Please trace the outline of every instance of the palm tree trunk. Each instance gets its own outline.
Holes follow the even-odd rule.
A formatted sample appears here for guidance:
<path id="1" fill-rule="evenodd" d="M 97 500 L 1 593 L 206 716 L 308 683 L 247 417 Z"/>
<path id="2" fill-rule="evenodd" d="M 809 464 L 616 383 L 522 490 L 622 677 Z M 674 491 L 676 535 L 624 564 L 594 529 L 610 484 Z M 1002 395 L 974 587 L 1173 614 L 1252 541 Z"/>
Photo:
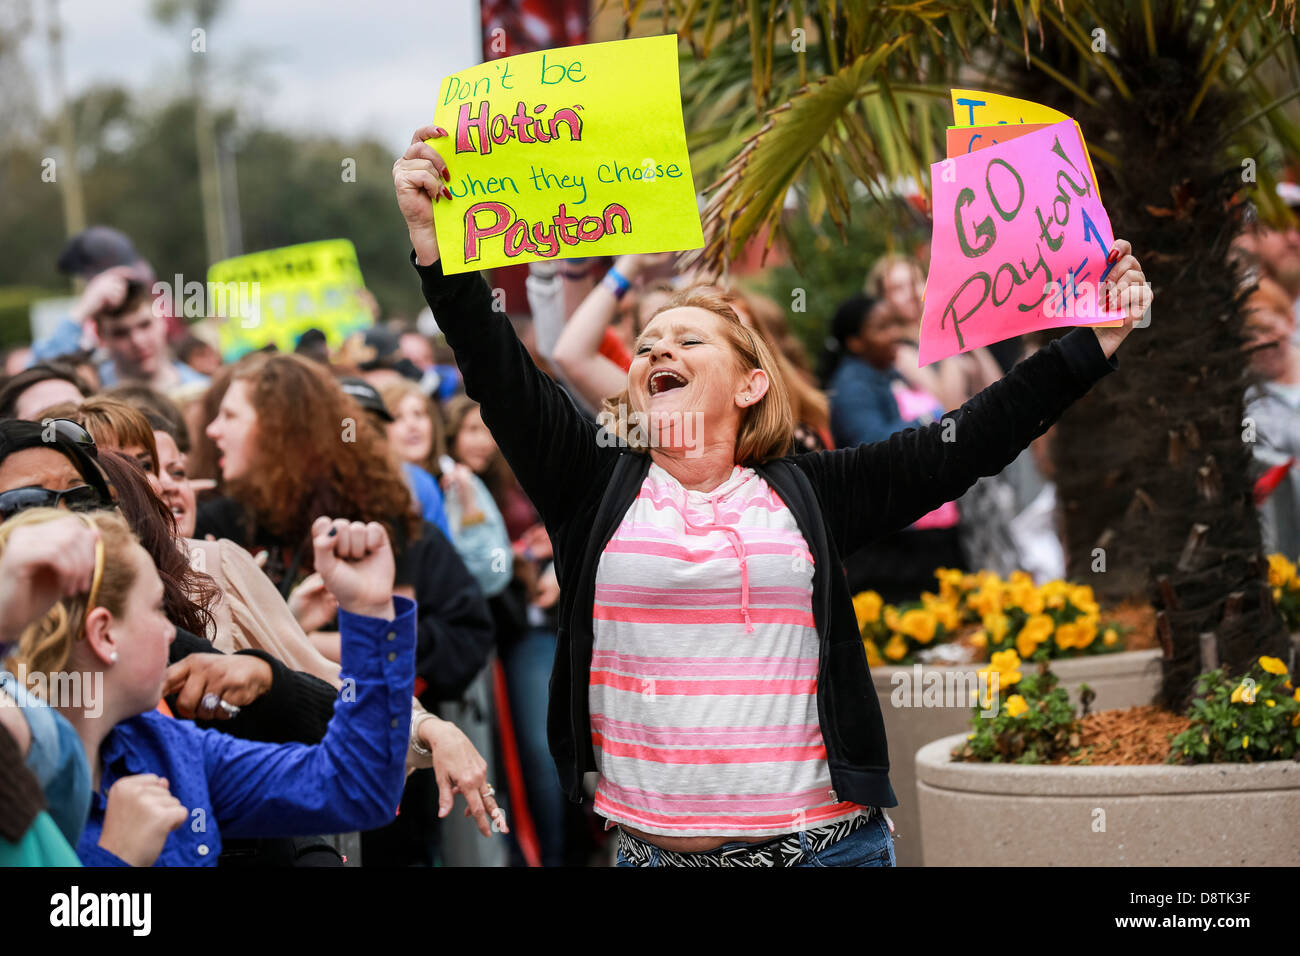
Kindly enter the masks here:
<path id="1" fill-rule="evenodd" d="M 1119 13 L 1107 22 L 1108 41 L 1123 52 L 1112 60 L 1134 96 L 1127 103 L 1101 82 L 1091 84 L 1097 107 L 1046 89 L 1039 78 L 1025 73 L 1022 96 L 1051 100 L 1078 119 L 1087 138 L 1122 158 L 1118 173 L 1096 163 L 1100 189 L 1117 237 L 1129 239 L 1155 294 L 1148 327 L 1135 329 L 1120 351 L 1121 372 L 1106 379 L 1060 421 L 1053 448 L 1070 575 L 1091 583 L 1099 597 L 1116 600 L 1148 594 L 1157 610 L 1158 629 L 1165 652 L 1162 700 L 1171 707 L 1186 700 L 1201 666 L 1201 635 L 1214 634 L 1220 662 L 1239 674 L 1261 653 L 1280 654 L 1286 643 L 1282 622 L 1272 604 L 1252 490 L 1250 445 L 1243 440 L 1243 397 L 1250 369 L 1244 352 L 1241 271 L 1229 261 L 1229 246 L 1243 227 L 1245 189 L 1239 164 L 1230 164 L 1215 141 L 1237 118 L 1242 105 L 1225 90 L 1213 86 L 1191 120 L 1187 114 L 1203 78 L 1197 67 L 1215 31 L 1191 29 L 1191 14 L 1168 4 L 1155 4 L 1159 55 L 1152 55 L 1140 17 Z"/>

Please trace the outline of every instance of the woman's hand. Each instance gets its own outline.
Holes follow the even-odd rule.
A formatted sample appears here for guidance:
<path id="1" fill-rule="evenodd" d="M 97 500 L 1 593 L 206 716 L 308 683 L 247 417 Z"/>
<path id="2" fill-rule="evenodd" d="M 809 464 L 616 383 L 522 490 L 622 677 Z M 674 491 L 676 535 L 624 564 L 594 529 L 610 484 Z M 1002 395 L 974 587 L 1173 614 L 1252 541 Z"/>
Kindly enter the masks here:
<path id="1" fill-rule="evenodd" d="M 341 609 L 353 614 L 390 620 L 396 616 L 392 599 L 395 571 L 395 562 L 386 530 L 376 522 L 366 524 L 321 516 L 316 519 L 312 527 L 316 571 L 322 575 L 325 586 L 336 598 Z"/>
<path id="2" fill-rule="evenodd" d="M 27 626 L 38 619 L 62 598 L 90 592 L 96 563 L 96 543 L 99 537 L 99 531 L 74 517 L 65 517 L 45 524 L 20 527 L 12 533 L 0 561 L 0 645 L 16 643 Z"/>
<path id="3" fill-rule="evenodd" d="M 304 632 L 318 631 L 334 620 L 339 603 L 326 588 L 323 579 L 319 573 L 313 573 L 307 577 L 292 590 L 287 601 L 289 607 Z"/>
<path id="4" fill-rule="evenodd" d="M 448 136 L 445 130 L 431 125 L 416 130 L 406 151 L 394 164 L 393 175 L 398 205 L 406 221 L 411 242 L 419 265 L 430 265 L 439 258 L 439 254 L 433 216 L 433 203 L 440 199 L 451 200 L 452 196 L 446 184 L 450 181 L 445 160 L 424 141 Z"/>
<path id="5" fill-rule="evenodd" d="M 455 496 L 459 504 L 462 515 L 462 521 L 477 516 L 481 521 L 483 513 L 478 509 L 474 486 L 471 481 L 472 472 L 463 463 L 456 463 L 454 467 L 443 474 L 442 479 L 442 485 L 445 492 Z"/>
<path id="6" fill-rule="evenodd" d="M 553 550 L 549 536 L 543 524 L 539 523 L 527 529 L 516 543 L 516 547 L 520 549 L 525 556 L 531 560 L 544 561 L 553 559 Z"/>
<path id="7" fill-rule="evenodd" d="M 538 579 L 533 600 L 538 607 L 544 610 L 548 609 L 555 605 L 560 595 L 560 589 L 554 565 L 552 562 Z"/>
<path id="8" fill-rule="evenodd" d="M 1120 344 L 1132 330 L 1135 322 L 1140 321 L 1151 304 L 1153 293 L 1136 258 L 1131 253 L 1132 246 L 1127 240 L 1116 239 L 1107 262 L 1114 261 L 1106 280 L 1101 284 L 1105 308 L 1122 308 L 1125 314 L 1123 326 L 1112 328 L 1092 327 L 1106 357 L 1111 358 Z"/>
<path id="9" fill-rule="evenodd" d="M 271 689 L 273 676 L 270 665 L 257 656 L 246 654 L 193 653 L 169 666 L 163 688 L 162 697 L 177 694 L 176 710 L 179 716 L 189 719 L 227 719 L 234 715 L 219 705 L 210 708 L 204 705 L 210 694 L 226 704 L 241 707 L 249 705 Z"/>
<path id="10" fill-rule="evenodd" d="M 140 867 L 152 866 L 162 850 L 167 836 L 185 823 L 189 816 L 185 807 L 171 794 L 166 780 L 153 774 L 138 774 L 119 778 L 109 790 L 103 825 L 98 845 L 130 865 Z"/>
<path id="11" fill-rule="evenodd" d="M 475 817 L 480 833 L 490 837 L 494 823 L 501 832 L 509 832 L 504 813 L 498 806 L 492 794 L 492 789 L 486 780 L 486 762 L 463 732 L 451 722 L 435 717 L 421 721 L 418 734 L 425 746 L 432 751 L 432 757 L 439 793 L 439 818 L 445 817 L 453 809 L 455 792 L 464 794 L 467 804 L 465 815 Z"/>

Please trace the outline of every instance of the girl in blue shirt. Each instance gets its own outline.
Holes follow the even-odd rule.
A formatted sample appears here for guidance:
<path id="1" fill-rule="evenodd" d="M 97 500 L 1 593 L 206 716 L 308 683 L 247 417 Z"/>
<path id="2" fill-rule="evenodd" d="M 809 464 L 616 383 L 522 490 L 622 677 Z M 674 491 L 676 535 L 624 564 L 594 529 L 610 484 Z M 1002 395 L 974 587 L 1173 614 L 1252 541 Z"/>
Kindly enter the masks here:
<path id="1" fill-rule="evenodd" d="M 414 675 L 415 603 L 392 595 L 394 560 L 383 526 L 318 518 L 311 529 L 317 570 L 339 602 L 343 685 L 326 736 L 319 745 L 272 745 L 241 740 L 159 712 L 174 629 L 162 608 L 162 585 L 152 561 L 116 512 L 93 512 L 84 516 L 98 531 L 103 550 L 88 594 L 65 598 L 22 634 L 16 657 L 31 674 L 45 674 L 54 704 L 77 731 L 92 770 L 91 812 L 76 852 L 86 865 L 216 865 L 223 836 L 291 836 L 373 829 L 392 820 L 402 793 Z M 16 528 L 56 520 L 67 512 L 33 508 L 0 526 L 0 551 Z M 69 675 L 95 686 L 102 680 L 93 711 L 82 706 Z"/>

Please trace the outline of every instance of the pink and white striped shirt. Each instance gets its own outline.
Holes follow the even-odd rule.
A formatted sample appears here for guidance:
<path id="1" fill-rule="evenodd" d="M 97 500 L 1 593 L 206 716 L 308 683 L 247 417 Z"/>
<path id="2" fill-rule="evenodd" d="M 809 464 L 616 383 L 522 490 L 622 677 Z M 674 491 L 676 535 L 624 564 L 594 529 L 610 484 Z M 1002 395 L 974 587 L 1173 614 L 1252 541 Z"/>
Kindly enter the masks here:
<path id="1" fill-rule="evenodd" d="M 857 804 L 838 800 L 833 790 L 815 700 L 820 646 L 811 606 L 813 559 L 790 511 L 767 483 L 751 469 L 737 466 L 726 481 L 711 492 L 689 491 L 654 463 L 640 491 L 599 560 L 595 584 L 594 647 L 588 688 L 593 745 L 600 774 L 594 806 L 605 819 L 650 833 L 674 836 L 771 836 L 851 818 L 863 811 Z"/>

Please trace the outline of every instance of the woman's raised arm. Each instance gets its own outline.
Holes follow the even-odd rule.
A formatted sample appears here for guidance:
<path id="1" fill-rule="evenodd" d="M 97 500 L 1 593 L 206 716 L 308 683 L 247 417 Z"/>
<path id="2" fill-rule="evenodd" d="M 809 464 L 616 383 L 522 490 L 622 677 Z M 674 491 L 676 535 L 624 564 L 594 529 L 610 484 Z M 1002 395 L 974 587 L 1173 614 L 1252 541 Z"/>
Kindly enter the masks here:
<path id="1" fill-rule="evenodd" d="M 1127 312 L 1123 325 L 1112 328 L 1079 328 L 1046 346 L 1017 365 L 1009 373 L 936 422 L 922 428 L 901 430 L 881 441 L 833 451 L 797 456 L 794 463 L 804 470 L 818 492 L 827 521 L 845 557 L 881 535 L 903 528 L 946 501 L 955 500 L 981 477 L 997 474 L 1095 383 L 1118 366 L 1112 355 L 1151 302 L 1151 293 L 1126 240 L 1116 240 L 1111 259 L 1117 278 L 1109 291 L 1115 304 Z"/>
<path id="2" fill-rule="evenodd" d="M 480 404 L 483 418 L 523 488 L 549 526 L 565 520 L 601 473 L 602 461 L 610 461 L 618 453 L 597 443 L 598 426 L 579 411 L 570 397 L 557 383 L 538 369 L 514 333 L 504 310 L 478 272 L 446 276 L 442 273 L 432 211 L 434 201 L 450 201 L 445 161 L 423 140 L 441 138 L 447 134 L 436 126 L 417 129 L 405 154 L 394 164 L 394 181 L 399 206 L 407 222 L 413 250 L 412 261 L 420 275 L 424 295 L 456 358 L 468 396 Z"/>

